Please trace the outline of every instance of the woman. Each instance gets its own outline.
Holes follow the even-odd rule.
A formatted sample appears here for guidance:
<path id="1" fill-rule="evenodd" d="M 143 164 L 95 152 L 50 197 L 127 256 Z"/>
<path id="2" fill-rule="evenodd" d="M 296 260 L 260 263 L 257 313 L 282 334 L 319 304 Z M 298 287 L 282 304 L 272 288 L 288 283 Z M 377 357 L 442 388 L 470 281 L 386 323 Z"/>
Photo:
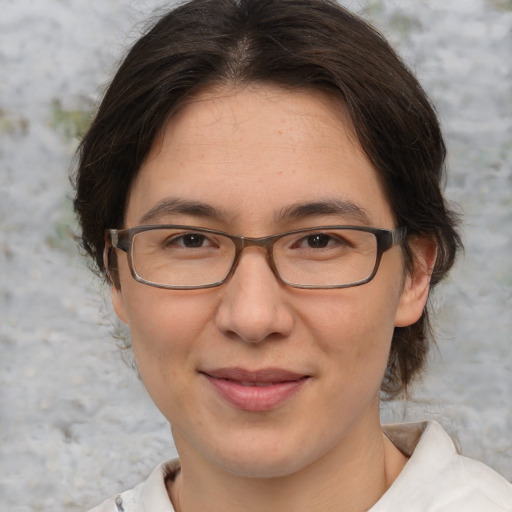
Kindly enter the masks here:
<path id="1" fill-rule="evenodd" d="M 460 246 L 455 215 L 447 208 L 440 189 L 446 151 L 435 114 L 419 84 L 377 32 L 336 4 L 327 0 L 193 0 L 163 16 L 132 48 L 109 87 L 97 115 L 81 146 L 75 205 L 82 227 L 84 246 L 110 284 L 115 312 L 128 325 L 138 370 L 150 395 L 171 425 L 180 460 L 162 463 L 142 485 L 108 500 L 94 511 L 347 511 L 512 511 L 512 486 L 487 467 L 458 455 L 450 439 L 435 422 L 382 428 L 379 419 L 379 398 L 403 395 L 424 366 L 431 337 L 426 306 L 430 290 L 448 273 Z"/>

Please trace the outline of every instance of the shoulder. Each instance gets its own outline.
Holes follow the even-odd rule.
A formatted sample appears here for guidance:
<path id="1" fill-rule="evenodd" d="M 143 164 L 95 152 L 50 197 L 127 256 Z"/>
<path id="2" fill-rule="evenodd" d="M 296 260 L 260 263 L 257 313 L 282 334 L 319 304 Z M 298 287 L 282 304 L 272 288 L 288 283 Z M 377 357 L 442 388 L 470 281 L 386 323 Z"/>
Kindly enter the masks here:
<path id="1" fill-rule="evenodd" d="M 370 512 L 382 512 L 392 510 L 396 512 L 406 511 L 433 512 L 512 512 L 512 484 L 486 465 L 462 456 L 458 453 L 452 440 L 437 422 L 397 425 L 385 428 L 386 433 L 396 446 L 411 457 L 402 472 L 380 501 L 372 508 Z"/>
<path id="2" fill-rule="evenodd" d="M 165 462 L 156 467 L 147 479 L 132 489 L 128 490 L 113 497 L 105 501 L 98 506 L 88 511 L 90 512 L 175 512 L 168 496 L 165 482 L 167 478 L 172 478 L 179 470 L 179 461 L 175 459 Z"/>

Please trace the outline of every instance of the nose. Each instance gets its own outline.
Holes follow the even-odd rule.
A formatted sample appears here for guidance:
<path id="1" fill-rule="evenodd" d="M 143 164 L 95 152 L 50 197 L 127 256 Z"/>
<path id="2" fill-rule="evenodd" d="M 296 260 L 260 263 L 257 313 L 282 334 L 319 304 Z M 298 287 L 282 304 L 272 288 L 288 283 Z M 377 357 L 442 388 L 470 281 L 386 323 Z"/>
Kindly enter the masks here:
<path id="1" fill-rule="evenodd" d="M 266 340 L 286 338 L 290 334 L 293 328 L 294 320 L 293 312 L 286 298 L 287 291 L 274 274 L 269 266 L 265 252 L 261 248 L 251 247 L 244 250 L 240 258 L 237 268 L 227 283 L 223 284 L 222 297 L 217 313 L 216 321 L 218 329 L 225 335 L 249 343 L 259 343 Z"/>

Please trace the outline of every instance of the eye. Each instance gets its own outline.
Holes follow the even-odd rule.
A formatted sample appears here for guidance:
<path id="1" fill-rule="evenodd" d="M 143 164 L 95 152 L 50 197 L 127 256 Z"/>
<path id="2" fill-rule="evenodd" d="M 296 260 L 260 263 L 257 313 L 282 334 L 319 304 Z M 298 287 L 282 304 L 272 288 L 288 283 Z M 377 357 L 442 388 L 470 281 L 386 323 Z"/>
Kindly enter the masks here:
<path id="1" fill-rule="evenodd" d="M 349 245 L 347 241 L 338 235 L 334 235 L 321 232 L 311 234 L 296 241 L 294 245 L 295 248 L 310 249 L 322 249 L 338 247 L 345 247 Z"/>
<path id="2" fill-rule="evenodd" d="M 197 248 L 204 247 L 213 245 L 209 241 L 206 236 L 198 233 L 188 233 L 168 239 L 167 244 L 170 245 L 175 245 L 187 248 Z"/>
<path id="3" fill-rule="evenodd" d="M 168 251 L 172 250 L 203 249 L 219 248 L 219 243 L 211 236 L 198 232 L 184 232 L 179 233 L 173 232 L 175 233 L 167 233 L 167 235 L 162 237 L 159 243 L 160 248 Z"/>
<path id="4" fill-rule="evenodd" d="M 306 243 L 308 247 L 313 248 L 324 248 L 333 243 L 333 238 L 327 234 L 321 233 L 317 233 L 308 236 L 304 239 L 304 243 Z"/>

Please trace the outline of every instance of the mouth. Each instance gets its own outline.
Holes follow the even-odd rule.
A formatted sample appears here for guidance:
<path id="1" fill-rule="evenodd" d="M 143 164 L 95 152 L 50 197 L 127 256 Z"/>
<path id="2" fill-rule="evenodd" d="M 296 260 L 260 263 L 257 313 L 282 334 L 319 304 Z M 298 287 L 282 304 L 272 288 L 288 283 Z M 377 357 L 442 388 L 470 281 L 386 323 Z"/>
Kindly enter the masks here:
<path id="1" fill-rule="evenodd" d="M 304 384 L 309 380 L 311 376 L 281 369 L 270 368 L 254 371 L 250 371 L 240 368 L 221 368 L 198 372 L 204 376 L 215 391 L 223 401 L 240 410 L 251 412 L 263 412 L 272 410 L 279 407 L 290 399 L 303 388 Z"/>

